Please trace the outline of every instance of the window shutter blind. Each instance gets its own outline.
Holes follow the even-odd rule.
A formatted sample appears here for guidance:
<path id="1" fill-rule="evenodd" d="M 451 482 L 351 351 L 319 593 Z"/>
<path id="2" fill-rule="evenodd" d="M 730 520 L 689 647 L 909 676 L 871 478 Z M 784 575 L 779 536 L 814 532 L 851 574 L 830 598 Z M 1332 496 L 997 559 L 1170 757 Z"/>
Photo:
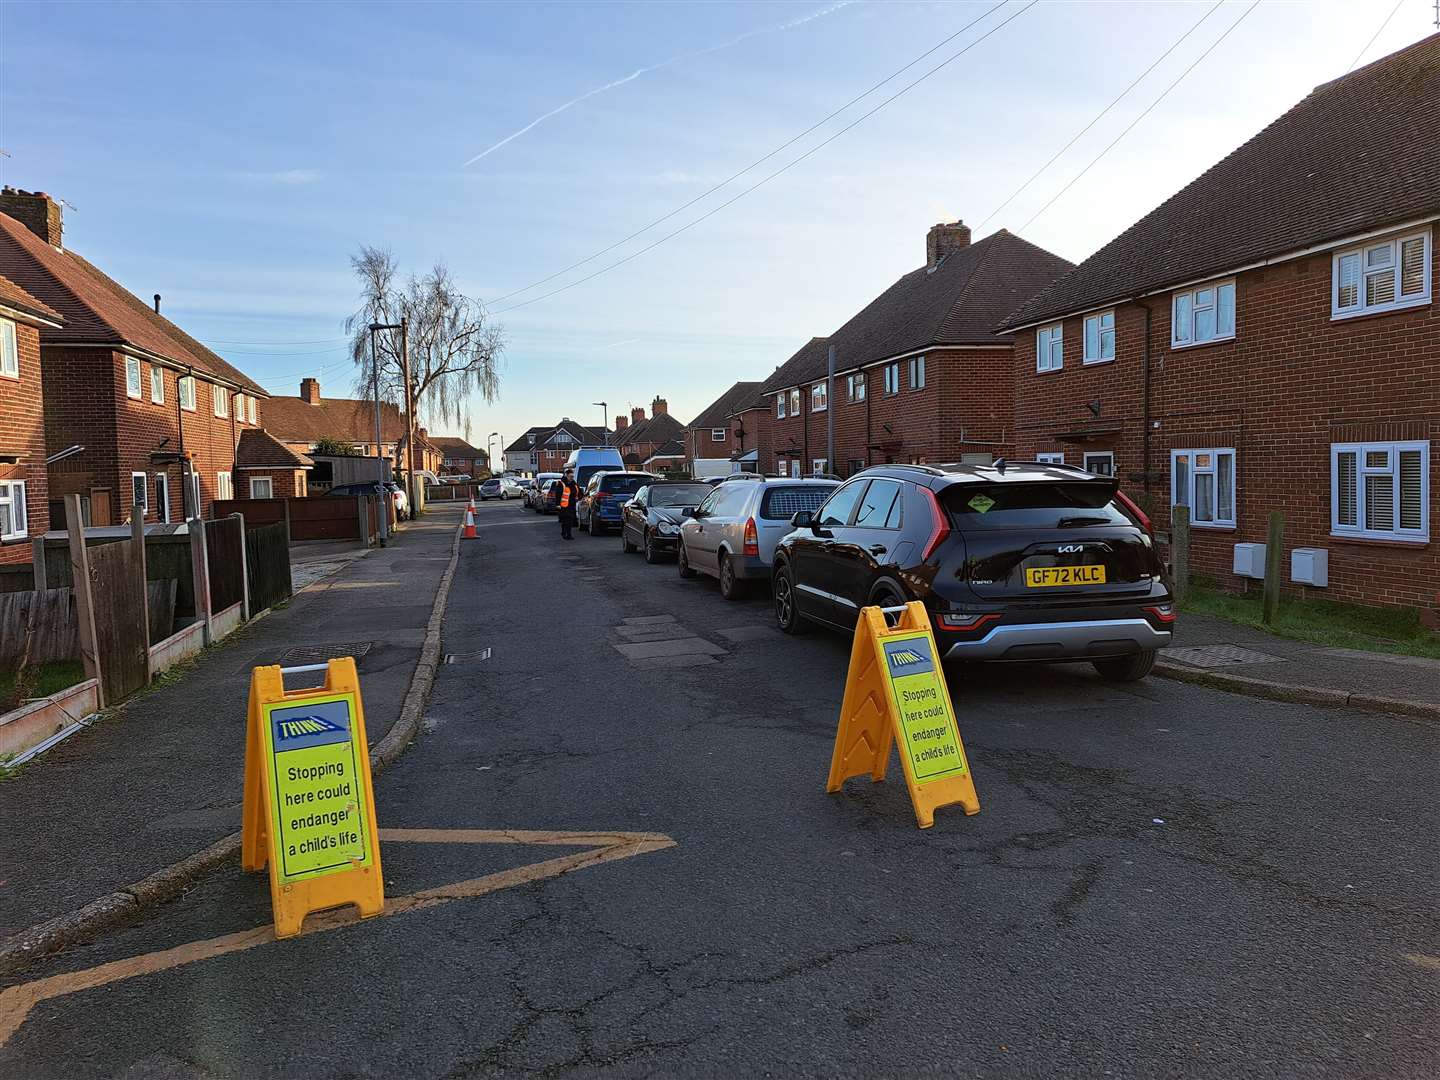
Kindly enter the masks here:
<path id="1" fill-rule="evenodd" d="M 1425 241 L 1424 237 L 1416 237 L 1404 241 L 1401 247 L 1400 292 L 1403 297 L 1424 293 Z"/>
<path id="2" fill-rule="evenodd" d="M 1420 450 L 1401 450 L 1399 454 L 1400 508 L 1400 529 L 1420 531 L 1424 528 L 1424 506 L 1422 497 L 1424 456 Z"/>
<path id="3" fill-rule="evenodd" d="M 1394 475 L 1387 473 L 1367 473 L 1364 478 L 1365 484 L 1365 527 L 1370 530 L 1381 531 L 1392 531 L 1395 526 L 1395 488 Z"/>
<path id="4" fill-rule="evenodd" d="M 1337 521 L 1340 526 L 1355 526 L 1357 522 L 1357 454 L 1353 451 L 1338 453 L 1336 467 L 1337 505 Z"/>

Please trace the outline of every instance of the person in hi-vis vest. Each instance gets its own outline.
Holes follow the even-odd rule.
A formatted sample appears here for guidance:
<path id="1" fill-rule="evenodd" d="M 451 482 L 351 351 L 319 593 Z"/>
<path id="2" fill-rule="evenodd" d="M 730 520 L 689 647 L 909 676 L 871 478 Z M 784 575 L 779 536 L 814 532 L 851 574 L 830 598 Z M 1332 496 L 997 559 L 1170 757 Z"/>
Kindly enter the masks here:
<path id="1" fill-rule="evenodd" d="M 580 489 L 574 478 L 574 470 L 566 468 L 559 486 L 557 498 L 557 510 L 562 539 L 573 540 L 572 529 L 577 523 L 577 507 L 580 496 Z"/>

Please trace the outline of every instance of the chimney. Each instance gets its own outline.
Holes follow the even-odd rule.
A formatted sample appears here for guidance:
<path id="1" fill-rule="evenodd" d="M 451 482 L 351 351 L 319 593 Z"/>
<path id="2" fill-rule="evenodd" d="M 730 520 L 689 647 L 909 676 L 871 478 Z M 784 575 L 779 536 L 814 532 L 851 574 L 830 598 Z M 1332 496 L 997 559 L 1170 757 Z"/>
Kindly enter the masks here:
<path id="1" fill-rule="evenodd" d="M 632 407 L 630 414 L 631 423 L 637 424 L 645 420 L 645 411 L 643 407 Z"/>
<path id="2" fill-rule="evenodd" d="M 302 400 L 311 405 L 317 405 L 321 404 L 319 383 L 316 378 L 307 378 L 302 379 L 300 386 L 300 396 Z"/>
<path id="3" fill-rule="evenodd" d="M 665 399 L 658 396 L 652 401 L 652 415 L 657 417 L 668 413 L 668 406 Z"/>
<path id="4" fill-rule="evenodd" d="M 629 425 L 629 421 L 627 417 L 623 415 L 616 415 L 614 423 L 614 428 L 617 433 L 626 429 Z"/>
<path id="5" fill-rule="evenodd" d="M 161 306 L 161 294 L 157 293 L 153 295 L 154 310 L 159 315 Z"/>
<path id="6" fill-rule="evenodd" d="M 960 251 L 971 243 L 971 230 L 960 220 L 953 223 L 943 223 L 932 226 L 927 235 L 927 267 L 933 268 L 946 256 Z"/>
<path id="7" fill-rule="evenodd" d="M 60 248 L 63 228 L 61 206 L 44 192 L 29 192 L 6 185 L 0 192 L 0 211 L 20 222 L 52 247 Z"/>

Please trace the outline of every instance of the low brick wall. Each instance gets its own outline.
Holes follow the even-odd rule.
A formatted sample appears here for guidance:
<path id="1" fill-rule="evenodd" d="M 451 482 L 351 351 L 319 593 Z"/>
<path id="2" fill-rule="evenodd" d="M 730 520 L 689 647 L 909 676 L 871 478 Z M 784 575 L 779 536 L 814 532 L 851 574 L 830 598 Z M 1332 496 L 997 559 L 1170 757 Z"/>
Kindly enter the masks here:
<path id="1" fill-rule="evenodd" d="M 99 688 L 97 680 L 89 679 L 48 697 L 30 702 L 20 708 L 0 716 L 0 756 L 17 755 L 37 745 L 72 724 L 99 710 Z"/>

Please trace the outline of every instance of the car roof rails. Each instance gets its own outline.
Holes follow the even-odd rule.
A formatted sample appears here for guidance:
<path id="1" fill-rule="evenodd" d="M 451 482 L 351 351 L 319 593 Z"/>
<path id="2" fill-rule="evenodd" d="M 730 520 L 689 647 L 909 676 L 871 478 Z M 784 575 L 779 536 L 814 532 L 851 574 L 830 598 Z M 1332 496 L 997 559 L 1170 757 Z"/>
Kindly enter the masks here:
<path id="1" fill-rule="evenodd" d="M 945 468 L 926 464 L 910 463 L 882 463 L 870 466 L 866 468 L 889 468 L 915 470 L 931 475 L 945 475 Z"/>

